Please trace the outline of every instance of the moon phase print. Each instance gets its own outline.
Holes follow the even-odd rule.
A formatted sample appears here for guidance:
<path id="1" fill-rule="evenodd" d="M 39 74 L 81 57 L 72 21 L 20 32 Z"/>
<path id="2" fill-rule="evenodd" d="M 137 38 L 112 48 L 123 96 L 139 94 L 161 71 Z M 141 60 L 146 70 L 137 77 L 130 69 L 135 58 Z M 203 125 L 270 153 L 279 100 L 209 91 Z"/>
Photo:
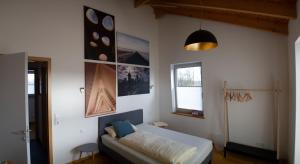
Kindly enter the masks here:
<path id="1" fill-rule="evenodd" d="M 115 25 L 114 16 L 97 10 L 89 7 L 84 6 L 84 53 L 85 59 L 92 60 L 102 61 L 107 62 L 114 62 L 116 61 L 115 54 Z"/>

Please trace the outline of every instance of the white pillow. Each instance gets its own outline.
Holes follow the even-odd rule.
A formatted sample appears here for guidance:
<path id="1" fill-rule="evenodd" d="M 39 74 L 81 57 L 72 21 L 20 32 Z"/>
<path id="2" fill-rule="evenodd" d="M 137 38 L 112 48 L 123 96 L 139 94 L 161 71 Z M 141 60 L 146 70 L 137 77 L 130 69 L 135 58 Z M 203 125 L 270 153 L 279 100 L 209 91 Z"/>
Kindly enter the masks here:
<path id="1" fill-rule="evenodd" d="M 132 127 L 134 130 L 135 131 L 137 131 L 137 127 L 131 123 L 130 123 Z"/>
<path id="2" fill-rule="evenodd" d="M 106 127 L 105 130 L 111 137 L 116 138 L 116 136 L 117 136 L 115 131 L 113 127 L 114 126 L 108 126 L 110 127 Z"/>

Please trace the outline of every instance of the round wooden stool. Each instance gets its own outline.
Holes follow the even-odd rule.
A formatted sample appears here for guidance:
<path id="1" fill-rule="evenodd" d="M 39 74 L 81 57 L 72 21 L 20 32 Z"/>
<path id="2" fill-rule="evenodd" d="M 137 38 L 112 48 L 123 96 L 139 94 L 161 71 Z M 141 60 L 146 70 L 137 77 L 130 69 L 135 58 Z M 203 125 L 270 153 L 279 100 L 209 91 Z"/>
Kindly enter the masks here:
<path id="1" fill-rule="evenodd" d="M 88 144 L 84 144 L 77 147 L 74 149 L 80 152 L 80 155 L 79 160 L 81 160 L 82 153 L 92 153 L 93 164 L 94 162 L 95 164 L 94 151 L 95 153 L 98 149 L 98 145 L 95 143 L 86 143 Z"/>

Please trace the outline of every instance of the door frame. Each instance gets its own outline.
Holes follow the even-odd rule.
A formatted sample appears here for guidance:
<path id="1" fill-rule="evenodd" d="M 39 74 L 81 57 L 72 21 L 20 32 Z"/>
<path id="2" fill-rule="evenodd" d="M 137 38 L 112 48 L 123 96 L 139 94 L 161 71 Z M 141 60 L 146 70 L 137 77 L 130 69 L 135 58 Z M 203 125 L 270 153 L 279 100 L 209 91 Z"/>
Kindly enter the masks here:
<path id="1" fill-rule="evenodd" d="M 48 92 L 47 96 L 48 102 L 48 108 L 47 112 L 48 118 L 48 138 L 49 144 L 48 142 L 49 151 L 48 149 L 49 155 L 48 153 L 49 159 L 49 164 L 53 164 L 53 158 L 52 135 L 52 103 L 51 99 L 52 95 L 52 84 L 51 67 L 51 58 L 44 57 L 28 56 L 28 62 L 31 61 L 43 62 L 47 62 L 47 77 L 48 75 L 47 81 L 48 87 L 47 85 Z"/>

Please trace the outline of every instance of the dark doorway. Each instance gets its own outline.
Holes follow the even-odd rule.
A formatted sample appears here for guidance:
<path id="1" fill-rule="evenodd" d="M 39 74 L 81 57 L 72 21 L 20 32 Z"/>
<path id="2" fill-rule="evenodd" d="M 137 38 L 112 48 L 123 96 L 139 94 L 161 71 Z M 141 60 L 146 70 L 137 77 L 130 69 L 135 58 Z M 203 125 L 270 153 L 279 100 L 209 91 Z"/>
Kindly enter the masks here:
<path id="1" fill-rule="evenodd" d="M 43 61 L 36 61 L 30 60 L 28 64 L 28 92 L 29 114 L 29 125 L 31 130 L 30 137 L 30 146 L 31 160 L 31 164 L 49 164 L 49 142 L 48 107 L 48 63 Z"/>

